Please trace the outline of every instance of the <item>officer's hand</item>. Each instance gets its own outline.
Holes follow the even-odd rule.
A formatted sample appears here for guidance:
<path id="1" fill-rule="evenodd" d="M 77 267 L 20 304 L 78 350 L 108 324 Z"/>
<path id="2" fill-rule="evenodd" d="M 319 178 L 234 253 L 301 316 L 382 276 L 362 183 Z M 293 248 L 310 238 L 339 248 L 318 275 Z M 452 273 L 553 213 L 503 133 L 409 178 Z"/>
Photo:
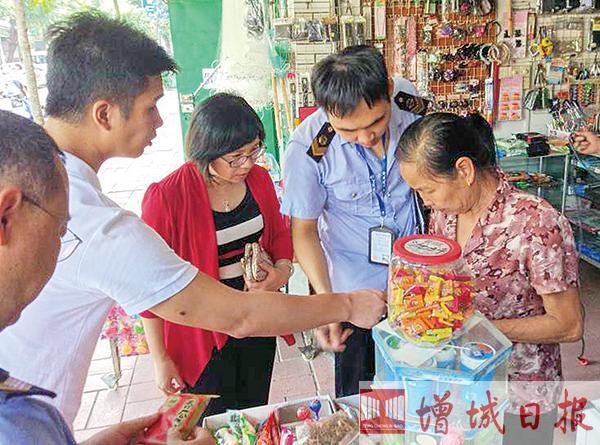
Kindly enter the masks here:
<path id="1" fill-rule="evenodd" d="M 334 323 L 318 328 L 315 335 L 321 348 L 325 351 L 332 352 L 343 352 L 346 348 L 345 342 L 354 331 L 350 328 L 342 329 L 342 325 L 338 323 Z"/>
<path id="2" fill-rule="evenodd" d="M 351 306 L 350 318 L 348 321 L 356 326 L 367 329 L 371 328 L 376 324 L 380 322 L 386 312 L 386 297 L 384 291 L 373 289 L 366 289 L 352 292 L 348 294 L 350 298 Z"/>
<path id="3" fill-rule="evenodd" d="M 579 152 L 587 155 L 592 154 L 600 154 L 600 137 L 591 132 L 587 131 L 573 133 L 575 145 Z"/>

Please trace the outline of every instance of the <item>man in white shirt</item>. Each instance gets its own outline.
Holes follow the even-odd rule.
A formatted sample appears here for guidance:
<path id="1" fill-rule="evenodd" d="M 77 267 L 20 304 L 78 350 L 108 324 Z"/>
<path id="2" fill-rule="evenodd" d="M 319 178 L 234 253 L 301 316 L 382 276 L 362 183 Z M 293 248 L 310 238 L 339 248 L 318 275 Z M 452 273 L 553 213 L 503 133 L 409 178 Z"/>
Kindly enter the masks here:
<path id="1" fill-rule="evenodd" d="M 67 224 L 69 220 L 66 172 L 59 158 L 61 154 L 57 146 L 41 127 L 29 120 L 0 109 L 0 222 L 0 331 L 17 321 L 23 309 L 33 301 L 50 278 L 57 263 L 73 251 L 70 243 L 61 243 L 68 231 Z M 46 402 L 56 394 L 45 389 L 17 380 L 8 373 L 12 370 L 0 369 L 0 444 L 13 444 L 75 445 L 75 439 L 57 409 Z M 159 415 L 152 415 L 115 425 L 97 433 L 83 443 L 87 445 L 123 445 L 133 443 L 146 428 L 158 420 Z M 183 441 L 180 432 L 170 430 L 167 444 L 172 445 L 207 445 L 215 443 L 209 431 L 195 428 L 195 438 Z"/>
<path id="2" fill-rule="evenodd" d="M 70 184 L 70 229 L 73 234 L 65 243 L 76 247 L 69 258 L 59 264 L 53 277 L 36 302 L 25 310 L 19 322 L 0 334 L 0 367 L 10 368 L 14 376 L 45 387 L 57 393 L 56 405 L 71 426 L 79 407 L 86 376 L 103 321 L 115 301 L 131 314 L 150 310 L 162 318 L 178 323 L 223 332 L 236 337 L 285 334 L 331 323 L 346 321 L 367 328 L 375 324 L 386 310 L 382 291 L 368 290 L 338 295 L 326 294 L 308 298 L 265 292 L 245 293 L 234 290 L 212 279 L 175 255 L 159 236 L 132 213 L 122 209 L 102 193 L 96 173 L 104 161 L 115 156 L 136 157 L 150 144 L 162 122 L 155 104 L 163 94 L 161 73 L 176 70 L 176 65 L 159 45 L 140 32 L 121 22 L 96 13 L 80 13 L 51 28 L 48 61 L 47 131 L 66 154 L 66 167 Z"/>

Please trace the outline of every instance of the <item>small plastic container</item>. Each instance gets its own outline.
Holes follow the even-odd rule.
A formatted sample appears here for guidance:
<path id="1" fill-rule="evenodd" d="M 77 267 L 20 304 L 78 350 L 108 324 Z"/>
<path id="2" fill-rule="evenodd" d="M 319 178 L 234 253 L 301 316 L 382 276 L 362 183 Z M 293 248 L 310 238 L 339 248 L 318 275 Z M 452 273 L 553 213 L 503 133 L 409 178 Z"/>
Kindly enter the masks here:
<path id="1" fill-rule="evenodd" d="M 495 349 L 486 343 L 480 342 L 469 342 L 464 344 L 461 351 L 460 364 L 460 369 L 466 372 L 472 372 L 477 370 L 491 360 L 496 354 Z M 475 406 L 483 406 L 487 401 L 487 396 L 486 392 L 490 389 L 491 382 L 493 379 L 493 374 L 490 372 L 482 376 L 480 380 L 467 388 L 463 393 L 466 402 L 474 401 Z"/>
<path id="2" fill-rule="evenodd" d="M 439 347 L 449 342 L 473 314 L 473 299 L 474 295 L 471 277 L 465 273 L 466 269 L 461 257 L 461 247 L 454 241 L 431 235 L 414 235 L 398 239 L 393 246 L 393 257 L 390 263 L 388 287 L 388 319 L 391 327 L 410 341 L 420 346 Z"/>

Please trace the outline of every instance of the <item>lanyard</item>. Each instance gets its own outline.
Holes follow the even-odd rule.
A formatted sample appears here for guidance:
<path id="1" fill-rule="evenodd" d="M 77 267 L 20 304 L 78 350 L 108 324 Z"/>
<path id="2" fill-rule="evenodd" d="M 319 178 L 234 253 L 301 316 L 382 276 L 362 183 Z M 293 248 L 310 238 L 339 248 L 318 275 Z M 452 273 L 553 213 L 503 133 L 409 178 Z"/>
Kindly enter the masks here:
<path id="1" fill-rule="evenodd" d="M 372 193 L 376 196 L 380 208 L 381 224 L 383 227 L 383 222 L 386 215 L 385 203 L 384 200 L 387 189 L 387 155 L 385 141 L 385 134 L 382 137 L 382 147 L 383 155 L 381 161 L 381 165 L 382 171 L 381 176 L 382 186 L 381 195 L 377 192 L 376 181 L 376 176 L 368 162 L 365 150 L 363 146 L 358 144 L 356 145 L 358 153 L 364 160 L 367 166 L 368 170 L 371 188 Z"/>

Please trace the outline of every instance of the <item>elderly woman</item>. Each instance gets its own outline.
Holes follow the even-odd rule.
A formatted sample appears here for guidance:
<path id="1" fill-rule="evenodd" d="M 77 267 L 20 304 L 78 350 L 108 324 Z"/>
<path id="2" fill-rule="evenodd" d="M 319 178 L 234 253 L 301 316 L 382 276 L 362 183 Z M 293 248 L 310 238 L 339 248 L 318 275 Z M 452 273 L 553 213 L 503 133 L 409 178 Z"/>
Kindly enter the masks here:
<path id="1" fill-rule="evenodd" d="M 513 342 L 513 351 L 509 361 L 509 379 L 513 381 L 561 381 L 562 377 L 559 343 L 578 341 L 582 335 L 582 318 L 578 287 L 578 262 L 573 235 L 568 221 L 545 200 L 513 188 L 497 167 L 494 138 L 490 127 L 480 115 L 464 117 L 448 113 L 433 113 L 412 124 L 401 137 L 397 154 L 403 179 L 420 194 L 426 206 L 432 208 L 429 232 L 455 240 L 462 246 L 464 259 L 473 277 L 477 293 L 474 305 Z M 528 402 L 535 401 L 541 404 L 542 419 L 536 431 L 522 429 L 514 403 L 506 417 L 505 444 L 551 443 L 556 413 L 552 391 L 536 388 L 527 396 Z"/>

